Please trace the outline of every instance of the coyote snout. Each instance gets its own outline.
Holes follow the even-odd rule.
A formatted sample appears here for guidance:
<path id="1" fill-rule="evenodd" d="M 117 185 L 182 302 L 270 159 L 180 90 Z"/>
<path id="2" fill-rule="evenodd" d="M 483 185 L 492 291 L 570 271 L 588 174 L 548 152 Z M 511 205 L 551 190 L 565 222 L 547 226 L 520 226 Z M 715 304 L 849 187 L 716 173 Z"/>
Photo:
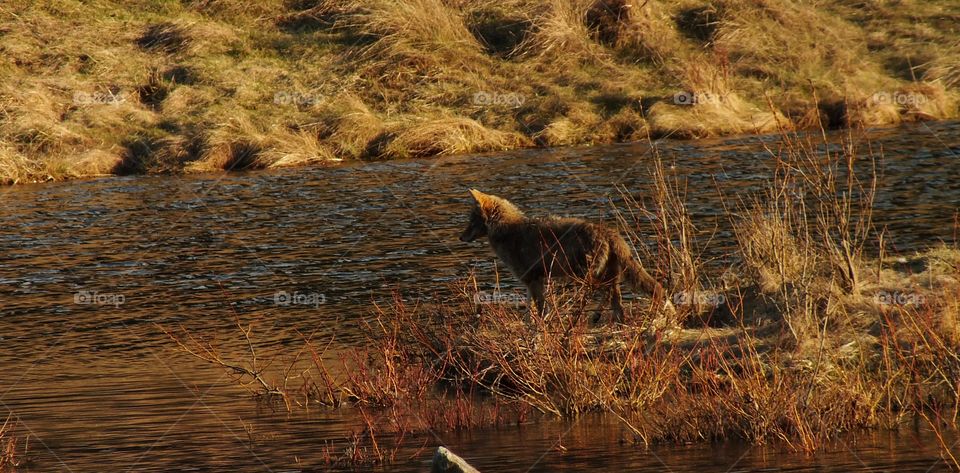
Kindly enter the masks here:
<path id="1" fill-rule="evenodd" d="M 602 225 L 590 223 L 581 219 L 552 217 L 541 219 L 528 218 L 517 207 L 505 199 L 471 189 L 470 193 L 475 201 L 467 226 L 460 236 L 460 241 L 471 242 L 486 235 L 494 252 L 515 276 L 525 285 L 536 308 L 543 315 L 547 313 L 544 297 L 544 289 L 547 278 L 558 277 L 582 281 L 593 289 L 605 291 L 616 321 L 622 321 L 623 313 L 621 298 L 620 281 L 624 279 L 656 297 L 663 297 L 663 288 L 632 256 L 631 249 L 618 232 Z"/>
<path id="2" fill-rule="evenodd" d="M 487 224 L 478 204 L 471 211 L 467 227 L 461 234 L 459 238 L 461 242 L 471 242 L 487 235 Z M 472 189 L 471 193 L 475 192 L 480 195 L 484 195 Z"/>

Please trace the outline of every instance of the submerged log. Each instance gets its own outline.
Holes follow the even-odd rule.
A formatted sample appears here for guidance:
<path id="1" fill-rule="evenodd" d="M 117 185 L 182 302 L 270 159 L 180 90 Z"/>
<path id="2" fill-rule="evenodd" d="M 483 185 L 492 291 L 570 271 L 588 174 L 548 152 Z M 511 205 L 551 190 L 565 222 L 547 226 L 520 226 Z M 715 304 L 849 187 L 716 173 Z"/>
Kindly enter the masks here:
<path id="1" fill-rule="evenodd" d="M 430 473 L 479 473 L 479 471 L 470 465 L 463 459 L 442 446 L 439 446 L 433 458 Z"/>

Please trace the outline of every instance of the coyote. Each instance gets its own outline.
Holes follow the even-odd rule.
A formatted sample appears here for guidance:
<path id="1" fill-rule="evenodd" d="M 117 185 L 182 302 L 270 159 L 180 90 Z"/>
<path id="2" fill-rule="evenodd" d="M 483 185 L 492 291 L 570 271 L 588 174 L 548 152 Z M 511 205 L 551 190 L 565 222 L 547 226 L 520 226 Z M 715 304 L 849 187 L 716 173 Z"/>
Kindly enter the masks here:
<path id="1" fill-rule="evenodd" d="M 582 281 L 589 289 L 606 291 L 617 322 L 623 322 L 620 282 L 624 278 L 634 286 L 641 288 L 658 300 L 663 300 L 664 289 L 633 257 L 629 246 L 616 230 L 580 219 L 549 217 L 545 219 L 536 219 L 528 217 L 514 205 L 505 199 L 470 189 L 470 193 L 475 202 L 467 227 L 460 236 L 460 241 L 471 242 L 486 235 L 495 253 L 516 277 L 526 286 L 530 298 L 542 316 L 547 314 L 544 298 L 545 281 L 552 276 Z M 593 320 L 598 322 L 603 302 Z"/>

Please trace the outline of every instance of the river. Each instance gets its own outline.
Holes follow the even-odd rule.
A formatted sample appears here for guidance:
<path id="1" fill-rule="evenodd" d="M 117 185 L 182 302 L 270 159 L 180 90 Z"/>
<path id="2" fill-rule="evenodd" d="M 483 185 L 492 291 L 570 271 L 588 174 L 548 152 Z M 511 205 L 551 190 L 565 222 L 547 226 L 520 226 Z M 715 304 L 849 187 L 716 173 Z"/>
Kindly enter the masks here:
<path id="1" fill-rule="evenodd" d="M 456 237 L 466 221 L 471 187 L 508 198 L 535 216 L 549 213 L 594 218 L 608 216 L 621 186 L 642 199 L 650 187 L 651 148 L 644 142 L 609 146 L 521 151 L 436 159 L 346 164 L 335 167 L 184 176 L 130 176 L 0 188 L 0 418 L 10 412 L 20 420 L 20 435 L 30 434 L 31 463 L 24 471 L 322 471 L 321 450 L 324 440 L 342 440 L 361 423 L 352 409 L 284 409 L 259 403 L 220 370 L 181 353 L 158 328 L 184 325 L 205 336 L 230 333 L 236 316 L 258 316 L 257 334 L 268 350 L 294 350 L 301 331 L 316 330 L 320 339 L 334 337 L 339 349 L 363 342 L 359 320 L 370 313 L 371 303 L 389 300 L 396 289 L 409 298 L 427 297 L 472 269 L 492 284 L 493 257 L 485 245 L 460 243 Z M 851 434 L 813 457 L 735 443 L 707 445 L 664 445 L 646 449 L 622 442 L 624 429 L 601 415 L 568 422 L 542 420 L 526 425 L 436 435 L 425 440 L 428 449 L 444 443 L 486 471 L 927 471 L 945 468 L 931 435 L 922 428 Z M 867 131 L 854 136 L 865 155 L 868 144 L 884 155 L 876 162 L 879 176 L 875 219 L 895 251 L 905 253 L 957 238 L 955 221 L 960 193 L 960 122 L 939 122 Z M 657 141 L 664 162 L 688 182 L 687 202 L 700 231 L 711 238 L 706 252 L 721 261 L 732 240 L 716 191 L 719 186 L 730 196 L 747 196 L 761 187 L 774 166 L 767 148 L 777 148 L 778 136 L 754 136 L 694 141 Z M 383 468 L 387 471 L 425 471 L 430 452 Z M 298 298 L 298 304 L 277 304 L 278 293 Z"/>

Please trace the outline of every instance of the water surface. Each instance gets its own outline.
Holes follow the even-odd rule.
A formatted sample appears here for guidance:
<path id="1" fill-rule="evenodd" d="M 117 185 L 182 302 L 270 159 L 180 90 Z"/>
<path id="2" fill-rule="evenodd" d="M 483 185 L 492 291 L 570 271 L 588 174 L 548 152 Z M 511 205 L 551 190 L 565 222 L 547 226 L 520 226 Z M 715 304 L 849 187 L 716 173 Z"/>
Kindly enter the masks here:
<path id="1" fill-rule="evenodd" d="M 320 452 L 324 440 L 341 440 L 360 426 L 352 410 L 282 410 L 256 403 L 223 372 L 180 354 L 156 327 L 183 324 L 206 335 L 229 334 L 235 317 L 259 316 L 257 335 L 281 353 L 297 347 L 297 330 L 312 331 L 344 348 L 363 341 L 358 322 L 376 301 L 388 301 L 396 288 L 409 298 L 430 295 L 474 268 L 491 289 L 494 259 L 482 244 L 466 245 L 455 239 L 465 221 L 469 198 L 465 190 L 472 187 L 509 198 L 535 216 L 549 213 L 595 218 L 608 218 L 622 186 L 641 200 L 647 195 L 652 154 L 647 143 L 520 152 L 223 175 L 125 177 L 0 188 L 0 417 L 10 411 L 21 420 L 21 433 L 31 433 L 35 471 L 165 471 L 176 470 L 277 471 L 324 469 Z M 616 421 L 589 415 L 573 423 L 549 421 L 473 432 L 436 434 L 427 445 L 447 444 L 486 471 L 802 471 L 924 471 L 943 468 L 934 439 L 920 428 L 892 434 L 853 435 L 814 457 L 786 454 L 783 448 L 762 448 L 736 444 L 636 448 Z M 855 139 L 881 150 L 876 218 L 895 250 L 905 252 L 956 239 L 955 218 L 960 197 L 960 122 L 946 122 L 872 131 Z M 732 197 L 748 196 L 763 186 L 774 165 L 767 148 L 777 148 L 778 137 L 761 136 L 698 141 L 658 141 L 661 156 L 688 184 L 687 200 L 704 236 L 713 236 L 705 252 L 721 261 L 732 240 L 716 191 L 718 186 Z M 314 297 L 314 304 L 277 305 L 277 293 Z M 389 467 L 397 471 L 423 471 L 425 456 Z"/>

